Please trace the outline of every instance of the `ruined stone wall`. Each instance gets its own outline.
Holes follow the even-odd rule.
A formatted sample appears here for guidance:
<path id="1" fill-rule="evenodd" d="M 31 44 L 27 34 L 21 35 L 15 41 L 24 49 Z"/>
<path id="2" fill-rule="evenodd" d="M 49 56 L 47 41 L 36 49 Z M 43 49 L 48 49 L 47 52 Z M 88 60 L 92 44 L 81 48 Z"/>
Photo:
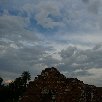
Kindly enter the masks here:
<path id="1" fill-rule="evenodd" d="M 100 102 L 101 98 L 99 98 L 100 94 L 96 87 L 92 85 L 89 85 L 85 84 L 81 81 L 76 78 L 66 78 L 63 74 L 59 74 L 61 73 L 55 68 L 48 68 L 44 70 L 43 70 L 41 74 L 42 75 L 39 75 L 35 78 L 33 82 L 30 82 L 27 90 L 23 97 L 21 98 L 20 102 Z"/>

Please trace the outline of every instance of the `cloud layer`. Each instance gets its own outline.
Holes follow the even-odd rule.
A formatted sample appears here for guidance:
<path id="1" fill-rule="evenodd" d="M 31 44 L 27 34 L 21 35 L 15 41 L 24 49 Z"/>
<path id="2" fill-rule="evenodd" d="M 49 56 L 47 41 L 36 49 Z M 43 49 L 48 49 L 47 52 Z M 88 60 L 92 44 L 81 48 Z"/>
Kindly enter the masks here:
<path id="1" fill-rule="evenodd" d="M 102 36 L 102 12 L 101 14 L 102 8 L 102 0 L 62 0 L 25 0 L 20 1 L 14 0 L 0 0 L 0 75 L 4 77 L 6 81 L 13 79 L 19 75 L 22 71 L 26 70 L 30 70 L 33 77 L 38 73 L 44 68 L 53 66 L 58 67 L 61 72 L 68 76 L 73 77 L 78 77 L 86 82 L 90 82 L 90 80 L 94 80 L 91 82 L 99 86 L 102 85 L 100 81 L 101 76 L 99 72 L 101 72 L 102 64 L 101 65 L 102 57 L 102 40 L 101 42 Z M 7 77 L 5 73 L 8 73 Z M 95 72 L 96 69 L 96 74 Z"/>

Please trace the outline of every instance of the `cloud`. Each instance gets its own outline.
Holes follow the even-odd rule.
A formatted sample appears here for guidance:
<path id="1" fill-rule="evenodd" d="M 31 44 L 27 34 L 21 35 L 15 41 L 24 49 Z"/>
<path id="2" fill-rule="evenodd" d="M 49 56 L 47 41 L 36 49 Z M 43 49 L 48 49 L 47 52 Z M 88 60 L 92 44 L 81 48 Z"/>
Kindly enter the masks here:
<path id="1" fill-rule="evenodd" d="M 11 15 L 8 13 L 3 13 L 1 17 L 0 15 L 0 74 L 3 75 L 8 72 L 9 73 L 8 78 L 9 78 L 13 79 L 14 77 L 13 73 L 15 73 L 15 77 L 17 72 L 18 76 L 20 72 L 21 73 L 25 70 L 30 70 L 34 76 L 34 73 L 36 73 L 44 66 L 42 65 L 42 67 L 40 65 L 42 64 L 40 61 L 40 58 L 43 58 L 45 54 L 46 55 L 48 54 L 45 52 L 49 51 L 48 52 L 53 50 L 53 47 L 49 46 L 42 45 L 44 41 L 40 38 L 40 34 L 39 33 L 35 31 L 31 31 L 27 29 L 28 19 L 25 17 L 23 17 Z M 12 75 L 10 74 L 11 72 L 12 74 Z M 7 77 L 6 79 L 8 80 Z M 42 62 L 44 63 L 46 62 Z M 40 68 L 38 67 L 40 66 Z"/>
<path id="2" fill-rule="evenodd" d="M 42 58 L 40 62 L 46 66 L 49 67 L 53 67 L 51 66 L 56 67 L 57 67 L 57 66 L 60 62 L 61 61 L 56 58 L 53 58 L 53 55 L 47 55 L 47 56 Z"/>
<path id="3" fill-rule="evenodd" d="M 81 80 L 85 82 L 84 83 L 92 84 L 98 86 L 102 86 L 101 79 L 102 62 L 101 64 L 102 60 L 102 44 L 98 44 L 92 48 L 85 49 L 81 49 L 75 46 L 70 46 L 66 49 L 61 50 L 61 52 L 59 52 L 59 54 L 61 58 L 60 62 L 57 66 L 62 73 L 68 77 L 76 77 Z"/>
<path id="4" fill-rule="evenodd" d="M 22 41 L 17 42 L 11 41 L 12 40 L 8 41 L 6 39 L 6 43 L 5 40 L 1 40 L 0 45 L 0 51 L 1 49 L 0 56 L 0 67 L 1 65 L 0 71 L 4 71 L 7 72 L 5 71 L 9 72 L 16 73 L 20 74 L 18 73 L 25 71 L 23 70 L 28 70 L 32 72 L 33 74 L 40 70 L 40 69 L 41 68 L 44 67 L 46 64 L 47 66 L 48 60 L 45 58 L 43 57 L 49 55 L 46 52 L 52 49 L 52 48 L 48 46 L 48 47 L 46 46 L 45 48 L 43 45 L 37 44 L 37 45 L 31 41 L 33 43 L 30 43 L 26 41 L 22 42 L 24 41 L 20 42 Z M 42 65 L 42 67 L 40 66 L 40 68 L 39 67 L 36 67 L 40 65 L 43 64 Z M 52 59 L 53 62 L 52 63 L 57 63 L 55 62 L 54 61 L 56 60 L 53 61 Z M 43 61 L 39 60 L 42 59 L 43 59 Z M 50 60 L 49 58 L 49 62 L 50 64 Z M 45 60 L 46 59 L 46 62 Z"/>
<path id="5" fill-rule="evenodd" d="M 102 76 L 101 72 L 102 74 L 102 68 L 96 69 L 98 68 L 93 68 L 86 71 L 90 74 L 92 75 L 84 76 L 78 76 L 79 79 L 84 81 L 84 83 L 85 83 L 98 86 L 99 87 L 101 87 L 102 85 L 101 80 L 102 82 L 101 78 Z"/>
<path id="6" fill-rule="evenodd" d="M 85 80 L 85 77 L 88 81 L 87 75 L 91 79 L 94 73 L 90 73 L 91 68 L 96 68 L 96 70 L 100 70 L 102 66 L 101 61 L 102 63 L 102 56 L 101 58 L 102 52 L 102 46 L 101 44 L 96 46 L 95 45 L 102 42 L 101 40 L 102 38 L 102 34 L 101 36 L 102 30 L 102 15 L 101 10 L 102 12 L 102 6 L 101 8 L 102 3 L 101 0 L 45 0 L 24 0 L 20 1 L 14 0 L 3 0 L 5 1 L 0 0 L 0 67 L 0 74 L 4 76 L 6 72 L 9 79 L 15 77 L 24 70 L 30 70 L 33 76 L 35 75 L 44 68 L 47 67 L 53 67 L 51 66 L 59 67 L 59 70 L 64 72 L 66 75 L 70 74 L 70 76 L 81 77 Z M 5 76 L 6 80 L 9 80 L 6 78 Z"/>
<path id="7" fill-rule="evenodd" d="M 25 23 L 24 20 L 26 19 L 19 17 L 6 15 L 4 15 L 0 17 L 0 31 L 3 31 L 6 27 L 7 30 L 11 30 L 15 31 L 16 30 L 17 32 L 18 29 L 21 30 L 23 26 L 24 27 L 25 27 Z M 12 21 L 12 19 L 13 19 L 13 20 Z M 4 23 L 4 21 L 5 21 L 5 22 Z"/>
<path id="8" fill-rule="evenodd" d="M 55 2 L 46 2 L 46 4 L 45 4 L 42 2 L 40 2 L 37 6 L 36 8 L 37 12 L 35 15 L 35 20 L 36 20 L 38 25 L 40 25 L 45 28 L 48 28 L 53 29 L 55 27 L 60 27 L 64 26 L 64 24 L 61 20 L 60 22 L 61 18 L 61 14 L 60 9 L 56 4 L 55 6 Z"/>
<path id="9" fill-rule="evenodd" d="M 6 80 L 4 83 L 8 84 L 12 82 L 12 80 Z"/>
<path id="10" fill-rule="evenodd" d="M 94 1 L 90 3 L 89 7 L 89 11 L 95 14 L 97 14 L 99 10 L 100 4 L 101 3 L 100 0 L 94 0 Z"/>
<path id="11" fill-rule="evenodd" d="M 32 77 L 34 76 L 40 71 L 48 65 L 52 65 L 56 64 L 57 60 L 54 59 L 49 57 L 49 58 L 44 56 L 48 56 L 48 53 L 45 53 L 50 50 L 51 50 L 51 47 L 46 47 L 48 46 L 44 47 L 44 46 L 39 44 L 37 45 L 33 44 L 33 46 L 27 45 L 26 46 L 19 42 L 19 45 L 21 46 L 17 46 L 15 42 L 11 43 L 13 42 L 6 43 L 5 41 L 1 41 L 0 44 L 0 73 L 3 77 L 5 72 L 6 73 L 8 72 L 12 74 L 8 74 L 8 79 L 6 75 L 4 78 L 8 80 L 9 79 L 14 79 L 16 77 L 25 70 L 29 70 L 31 73 Z M 15 72 L 15 76 L 13 75 Z M 2 42 L 2 46 L 1 44 Z"/>
<path id="12" fill-rule="evenodd" d="M 85 3 L 89 3 L 90 0 L 81 0 Z"/>
<path id="13" fill-rule="evenodd" d="M 32 40 L 37 39 L 36 34 L 34 34 L 28 30 L 26 30 L 27 25 L 28 21 L 28 19 L 23 17 L 18 16 L 14 16 L 7 14 L 9 15 L 3 14 L 4 15 L 0 16 L 0 34 L 1 32 L 0 36 L 1 38 L 5 37 L 4 38 L 8 37 L 7 38 L 14 40 L 14 41 L 18 39 L 26 38 L 26 37 L 31 39 L 32 38 L 34 39 Z M 28 34 L 29 32 L 29 36 Z M 15 38 L 16 36 L 16 39 Z"/>
<path id="14" fill-rule="evenodd" d="M 90 48 L 96 45 L 97 44 L 102 43 L 102 39 L 101 41 L 102 37 L 101 31 L 95 31 L 93 32 L 81 32 L 77 33 L 79 32 L 73 33 L 65 33 L 64 35 L 64 32 L 59 33 L 54 36 L 54 39 L 55 37 L 56 41 L 58 41 L 57 38 L 58 38 L 60 42 L 59 43 L 62 41 L 66 42 L 62 44 L 67 45 L 68 45 L 68 43 L 72 44 L 77 46 L 77 45 L 81 47 L 83 47 L 84 50 L 84 46 L 86 48 L 90 47 Z"/>
<path id="15" fill-rule="evenodd" d="M 59 53 L 62 59 L 62 64 L 58 65 L 60 66 L 64 69 L 61 70 L 67 70 L 72 72 L 76 70 L 81 69 L 85 70 L 93 68 L 101 68 L 102 66 L 101 62 L 102 60 L 102 55 L 101 57 L 102 53 L 102 45 L 99 45 L 95 46 L 95 47 L 91 49 L 87 49 L 85 50 L 79 49 L 75 47 L 71 47 L 71 46 L 66 49 L 63 50 Z"/>
<path id="16" fill-rule="evenodd" d="M 29 21 L 31 18 L 37 22 L 37 26 L 39 27 L 40 26 L 46 30 L 47 29 L 53 29 L 57 28 L 58 30 L 63 29 L 66 31 L 75 32 L 80 30 L 85 31 L 92 30 L 96 29 L 96 26 L 101 26 L 100 22 L 102 17 L 101 12 L 102 7 L 98 5 L 101 5 L 101 1 L 99 0 L 92 0 L 94 1 L 86 0 L 82 0 L 83 2 L 80 1 L 73 0 L 65 0 L 61 1 L 61 0 L 59 2 L 56 0 L 51 0 L 53 1 L 47 0 L 48 1 L 44 0 L 43 1 L 37 0 L 38 1 L 32 0 L 23 0 L 20 2 L 19 2 L 15 0 L 12 3 L 13 7 L 4 7 L 6 9 L 7 9 L 12 12 L 13 11 L 14 10 L 19 13 L 16 15 L 23 16 L 27 16 Z M 82 3 L 85 2 L 87 2 L 87 5 L 85 5 Z M 93 17 L 93 14 L 97 14 L 95 15 Z M 30 22 L 31 24 L 33 23 L 31 22 Z M 4 4 L 2 5 L 4 6 Z M 13 10 L 11 9 L 13 8 Z M 101 28 L 100 29 L 101 31 Z"/>
<path id="17" fill-rule="evenodd" d="M 100 10 L 99 10 L 102 2 L 100 1 L 102 0 L 81 0 L 85 3 L 86 3 L 89 11 L 94 14 L 98 14 Z"/>
<path id="18" fill-rule="evenodd" d="M 89 77 L 95 74 L 91 73 L 89 73 L 88 70 L 76 70 L 77 71 L 73 72 L 75 78 L 75 75 L 77 77 L 81 76 L 79 77 L 83 76 L 81 77 L 89 76 Z"/>

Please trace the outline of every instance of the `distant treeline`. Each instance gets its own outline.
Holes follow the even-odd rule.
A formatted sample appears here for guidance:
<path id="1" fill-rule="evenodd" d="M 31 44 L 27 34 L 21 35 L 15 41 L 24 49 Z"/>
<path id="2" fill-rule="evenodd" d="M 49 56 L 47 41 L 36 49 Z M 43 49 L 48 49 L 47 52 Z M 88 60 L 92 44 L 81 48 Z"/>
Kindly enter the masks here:
<path id="1" fill-rule="evenodd" d="M 13 81 L 7 85 L 3 84 L 3 79 L 4 78 L 0 77 L 0 102 L 18 102 L 19 98 L 23 95 L 27 87 L 28 80 L 29 82 L 31 78 L 31 77 L 30 73 L 28 71 L 24 71 L 21 75 L 21 76 L 17 78 Z"/>

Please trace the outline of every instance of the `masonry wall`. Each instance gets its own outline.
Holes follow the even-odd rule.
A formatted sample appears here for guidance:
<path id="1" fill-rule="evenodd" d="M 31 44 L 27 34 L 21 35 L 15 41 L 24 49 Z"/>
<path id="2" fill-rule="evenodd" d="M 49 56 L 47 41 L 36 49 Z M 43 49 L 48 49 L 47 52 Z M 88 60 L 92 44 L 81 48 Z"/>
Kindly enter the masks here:
<path id="1" fill-rule="evenodd" d="M 85 84 L 81 81 L 76 78 L 67 78 L 62 74 L 55 68 L 48 68 L 44 70 L 43 70 L 41 74 L 42 75 L 39 75 L 35 78 L 33 82 L 30 82 L 27 90 L 23 97 L 21 98 L 20 102 L 102 102 L 101 93 L 100 91 L 99 93 L 99 89 L 96 89 L 98 88 L 92 85 L 89 85 Z"/>

